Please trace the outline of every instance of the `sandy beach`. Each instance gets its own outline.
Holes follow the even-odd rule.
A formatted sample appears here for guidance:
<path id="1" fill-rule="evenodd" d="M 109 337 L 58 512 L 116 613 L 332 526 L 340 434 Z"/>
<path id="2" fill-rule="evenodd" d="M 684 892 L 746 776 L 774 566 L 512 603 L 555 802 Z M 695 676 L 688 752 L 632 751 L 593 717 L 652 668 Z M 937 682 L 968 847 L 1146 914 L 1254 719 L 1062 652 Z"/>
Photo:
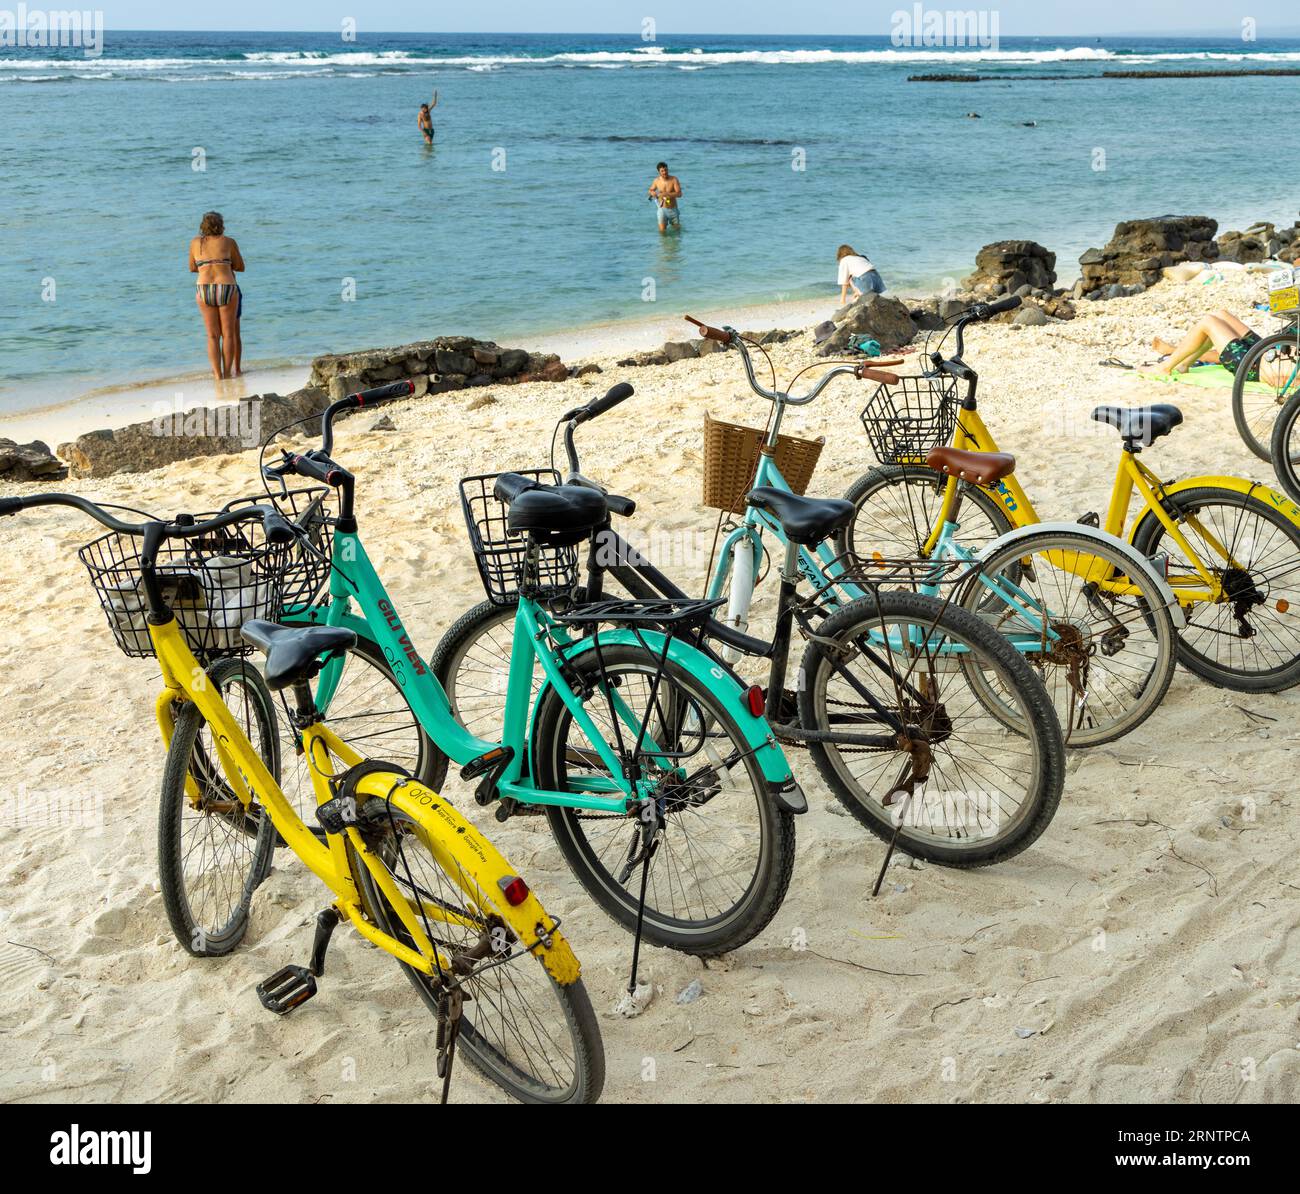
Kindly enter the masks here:
<path id="1" fill-rule="evenodd" d="M 1110 746 L 1072 754 L 1065 798 L 1045 836 L 1015 860 L 975 873 L 896 864 L 876 900 L 868 894 L 884 848 L 838 808 L 805 756 L 792 759 L 813 808 L 798 823 L 798 860 L 788 898 L 772 924 L 748 947 L 709 963 L 650 948 L 642 963 L 657 996 L 638 1019 L 610 1015 L 626 978 L 631 940 L 586 899 L 543 827 L 524 819 L 484 825 L 567 928 L 601 1019 L 608 1062 L 605 1101 L 1270 1103 L 1294 1101 L 1300 1088 L 1300 882 L 1295 861 L 1300 829 L 1295 793 L 1297 694 L 1255 697 L 1214 689 L 1180 669 L 1161 709 L 1135 733 Z M 433 1092 L 431 1020 L 391 961 L 346 932 L 335 943 L 319 997 L 284 1021 L 260 1009 L 252 988 L 275 968 L 305 958 L 322 889 L 286 854 L 256 895 L 246 946 L 225 960 L 191 959 L 171 938 L 158 891 L 154 820 L 162 758 L 152 713 L 156 668 L 117 652 L 74 551 L 93 531 L 70 511 L 41 511 L 5 521 L 0 590 L 8 631 L 0 650 L 3 795 L 0 960 L 6 1011 L 0 1037 L 0 1096 L 6 1101 L 418 1102 Z M 761 426 L 768 412 L 747 390 L 734 354 L 622 371 L 613 362 L 627 350 L 685 336 L 673 315 L 636 345 L 589 332 L 541 345 L 600 360 L 605 372 L 575 380 L 452 393 L 388 408 L 397 432 L 373 431 L 369 414 L 340 425 L 336 454 L 359 475 L 358 508 L 369 547 L 425 657 L 458 614 L 482 598 L 456 498 L 460 475 L 543 464 L 554 418 L 626 377 L 637 396 L 581 431 L 584 470 L 640 503 L 629 530 L 691 589 L 702 586 L 715 514 L 700 504 L 703 414 Z M 969 335 L 967 357 L 981 370 L 981 410 L 1044 516 L 1074 518 L 1107 502 L 1119 438 L 1088 419 L 1095 404 L 1176 401 L 1187 421 L 1146 455 L 1163 476 L 1225 472 L 1270 479 L 1233 431 L 1228 391 L 1162 386 L 1098 364 L 1102 360 L 1151 361 L 1150 337 L 1180 332 L 1211 306 L 1225 306 L 1264 331 L 1260 281 L 1237 275 L 1215 285 L 1163 283 L 1138 297 L 1080 305 L 1076 320 L 1044 327 L 982 326 Z M 152 473 L 62 484 L 69 491 L 157 510 L 208 509 L 256 486 L 252 454 L 187 461 Z M 788 417 L 787 432 L 828 438 L 810 493 L 837 495 L 874 462 L 857 417 L 866 394 L 846 383 Z M 771 313 L 691 312 L 738 326 L 808 326 L 827 313 L 824 302 Z M 499 1093 L 460 1066 L 453 1094 L 458 1102 L 496 1102 Z M 784 376 L 813 361 L 810 335 L 773 350 Z M 484 816 L 454 777 L 447 792 L 473 819 Z M 693 978 L 704 986 L 697 1002 L 674 1002 Z"/>

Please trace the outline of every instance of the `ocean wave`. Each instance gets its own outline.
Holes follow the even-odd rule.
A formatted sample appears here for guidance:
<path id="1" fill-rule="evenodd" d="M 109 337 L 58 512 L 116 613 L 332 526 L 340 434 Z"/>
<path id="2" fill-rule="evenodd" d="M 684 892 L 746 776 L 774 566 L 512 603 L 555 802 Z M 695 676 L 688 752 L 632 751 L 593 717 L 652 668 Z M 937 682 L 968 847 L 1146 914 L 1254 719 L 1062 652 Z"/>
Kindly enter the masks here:
<path id="1" fill-rule="evenodd" d="M 407 50 L 344 51 L 300 50 L 235 52 L 224 56 L 55 58 L 0 57 L 0 78 L 18 78 L 22 81 L 49 81 L 42 72 L 70 72 L 79 77 L 181 75 L 213 77 L 224 72 L 231 77 L 269 79 L 307 73 L 395 73 L 457 68 L 483 73 L 510 68 L 580 67 L 614 69 L 621 67 L 695 69 L 736 65 L 897 65 L 952 64 L 1021 66 L 1084 63 L 1129 67 L 1142 64 L 1215 62 L 1287 64 L 1300 61 L 1300 49 L 1172 50 L 1113 49 L 1091 46 L 1026 49 L 887 47 L 858 50 L 824 49 L 766 49 L 710 50 L 698 47 L 670 48 L 655 45 L 626 50 L 586 50 L 537 55 L 517 54 L 439 55 L 435 49 L 418 52 Z M 249 65 L 263 68 L 261 74 L 239 69 Z"/>

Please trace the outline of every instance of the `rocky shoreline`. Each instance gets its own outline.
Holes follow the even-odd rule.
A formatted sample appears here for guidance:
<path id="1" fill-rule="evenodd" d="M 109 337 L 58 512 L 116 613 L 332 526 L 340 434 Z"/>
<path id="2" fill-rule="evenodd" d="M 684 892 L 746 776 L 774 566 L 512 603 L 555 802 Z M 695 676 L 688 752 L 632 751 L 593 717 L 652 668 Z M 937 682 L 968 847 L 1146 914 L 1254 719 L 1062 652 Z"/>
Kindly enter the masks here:
<path id="1" fill-rule="evenodd" d="M 163 421 L 158 419 L 84 434 L 52 451 L 39 439 L 24 445 L 0 438 L 0 481 L 43 481 L 145 471 L 191 457 L 223 455 L 255 448 L 261 437 L 315 415 L 343 394 L 397 380 L 411 380 L 415 399 L 467 389 L 484 389 L 468 409 L 496 401 L 492 388 L 537 382 L 558 382 L 602 371 L 594 361 L 568 367 L 559 357 L 465 337 L 446 336 L 404 345 L 320 356 L 313 360 L 308 385 L 285 396 L 269 393 L 247 399 L 236 408 L 255 407 L 256 420 L 237 420 L 229 407 L 203 407 Z M 842 308 L 816 330 L 815 349 L 822 356 L 843 355 L 872 340 L 887 354 L 909 345 L 918 333 L 938 328 L 971 303 L 1015 294 L 1023 304 L 999 318 L 1015 326 L 1041 326 L 1073 320 L 1079 302 L 1124 299 L 1157 284 L 1172 267 L 1234 265 L 1300 259 L 1300 221 L 1286 228 L 1263 221 L 1241 231 L 1221 231 L 1211 217 L 1170 215 L 1119 222 L 1105 246 L 1088 249 L 1079 259 L 1081 277 L 1070 287 L 1057 287 L 1056 254 L 1031 240 L 1005 240 L 986 245 L 976 254 L 975 269 L 953 290 L 909 303 L 889 295 L 870 294 Z M 666 341 L 660 348 L 616 360 L 619 368 L 671 365 L 726 350 L 711 340 Z M 808 336 L 809 329 L 745 332 L 745 336 L 767 346 Z"/>

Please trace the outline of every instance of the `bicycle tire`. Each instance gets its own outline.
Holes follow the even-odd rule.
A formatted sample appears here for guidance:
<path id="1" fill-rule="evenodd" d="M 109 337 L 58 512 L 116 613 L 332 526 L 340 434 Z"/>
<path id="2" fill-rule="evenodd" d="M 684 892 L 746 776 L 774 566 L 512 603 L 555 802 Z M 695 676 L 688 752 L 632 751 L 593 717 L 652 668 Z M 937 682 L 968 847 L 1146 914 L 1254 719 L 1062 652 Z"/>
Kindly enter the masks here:
<path id="1" fill-rule="evenodd" d="M 220 957 L 236 949 L 247 930 L 252 893 L 270 871 L 277 832 L 260 808 L 245 810 L 223 779 L 214 750 L 203 745 L 201 736 L 208 725 L 196 705 L 187 702 L 178 709 L 163 771 L 158 828 L 160 888 L 168 921 L 180 944 L 193 956 Z M 274 702 L 259 672 L 248 660 L 223 658 L 207 669 L 208 683 L 217 686 L 249 738 L 272 774 L 279 779 L 279 739 Z M 198 813 L 187 798 L 186 779 L 192 776 L 200 788 L 200 799 L 212 805 Z M 245 699 L 234 706 L 225 694 L 234 681 L 244 687 Z M 188 865 L 197 839 L 201 845 L 195 865 Z"/>
<path id="2" fill-rule="evenodd" d="M 1266 354 L 1281 345 L 1289 345 L 1294 356 L 1300 349 L 1296 329 L 1272 334 L 1263 338 L 1248 350 L 1234 374 L 1232 393 L 1232 409 L 1235 426 L 1244 443 L 1253 454 L 1266 461 L 1272 459 L 1272 432 L 1278 412 L 1288 398 L 1300 393 L 1300 381 L 1291 383 L 1296 387 L 1290 394 L 1276 394 L 1272 397 L 1247 391 L 1246 387 L 1249 374 L 1256 369 Z"/>
<path id="3" fill-rule="evenodd" d="M 919 465 L 881 465 L 860 476 L 843 495 L 856 507 L 853 519 L 836 535 L 836 553 L 851 551 L 865 559 L 877 551 L 885 558 L 914 558 L 920 556 L 941 508 L 947 476 Z M 984 488 L 969 485 L 962 499 L 962 543 L 975 551 L 1012 530 L 1014 525 L 1000 502 Z M 898 530 L 882 541 L 881 519 Z M 906 499 L 886 497 L 905 485 L 909 491 Z M 873 520 L 864 523 L 864 512 Z"/>
<path id="4" fill-rule="evenodd" d="M 1300 434 L 1300 391 L 1288 398 L 1274 422 L 1270 447 L 1270 453 L 1275 473 L 1281 487 L 1293 501 L 1300 502 Z"/>
<path id="5" fill-rule="evenodd" d="M 710 955 L 732 951 L 757 936 L 776 914 L 789 886 L 795 859 L 794 816 L 776 805 L 751 750 L 737 751 L 735 744 L 744 741 L 733 716 L 687 669 L 669 659 L 660 689 L 661 704 L 679 700 L 694 704 L 697 712 L 683 719 L 681 738 L 727 736 L 730 754 L 709 763 L 704 745 L 695 752 L 707 759 L 696 783 L 675 788 L 678 802 L 668 814 L 672 831 L 666 830 L 651 865 L 643 930 L 644 940 L 689 954 Z M 631 930 L 635 926 L 640 867 L 621 882 L 611 868 L 626 859 L 629 839 L 620 827 L 637 825 L 624 814 L 598 814 L 594 818 L 574 808 L 546 806 L 551 830 L 570 868 L 595 901 L 616 922 Z M 695 799 L 716 781 L 720 790 L 700 802 L 713 808 L 709 833 L 727 832 L 732 840 L 756 846 L 742 894 L 730 906 L 708 915 L 687 916 L 678 905 L 662 907 L 665 891 L 669 902 L 687 894 L 687 876 L 703 890 L 715 891 L 714 869 L 704 878 L 677 855 L 674 834 L 686 839 L 687 853 L 693 857 L 688 814 L 699 816 Z M 534 773 L 540 788 L 565 792 L 570 765 L 586 763 L 590 772 L 590 745 L 570 741 L 572 717 L 557 693 L 548 687 L 538 705 L 533 741 Z M 622 700 L 633 703 L 632 677 L 654 672 L 659 660 L 647 650 L 628 645 L 609 645 L 601 650 L 606 671 L 619 676 Z M 726 793 L 718 771 L 731 775 L 742 763 L 754 809 L 751 815 L 744 792 L 733 802 L 712 807 L 712 802 Z M 570 667 L 590 685 L 599 681 L 599 665 L 594 652 L 585 652 L 570 660 Z M 597 696 L 587 707 L 598 727 L 603 723 Z M 586 830 L 588 825 L 612 827 L 604 843 L 592 838 L 602 830 Z M 730 824 L 721 822 L 724 812 L 731 814 Z M 669 875 L 661 887 L 659 875 Z"/>
<path id="6" fill-rule="evenodd" d="M 1069 747 L 1085 748 L 1111 742 L 1134 730 L 1153 714 L 1167 692 L 1177 666 L 1177 635 L 1172 615 L 1155 584 L 1131 571 L 1133 566 L 1119 546 L 1083 529 L 1076 531 L 1039 531 L 983 555 L 981 571 L 985 577 L 1010 579 L 1034 601 L 1052 612 L 1050 623 L 1060 637 L 1053 650 L 1023 652 L 1051 695 Z M 1057 567 L 1050 556 L 1063 551 L 1082 555 L 1103 562 L 1142 591 L 1125 606 L 1102 591 L 1067 595 L 1062 578 L 1081 579 L 1067 568 Z M 960 604 L 1002 633 L 1024 635 L 1026 625 L 1003 599 L 974 579 L 965 586 Z M 1082 703 L 1074 686 L 1081 683 L 1086 687 Z M 1010 717 L 1006 723 L 1019 732 L 1024 730 Z M 1135 699 L 1125 703 L 1129 690 L 1136 687 Z M 1139 657 L 1150 654 L 1149 663 Z"/>
<path id="7" fill-rule="evenodd" d="M 1010 819 L 1009 832 L 985 835 L 978 820 L 993 790 L 967 787 L 968 783 L 988 775 L 966 761 L 958 762 L 946 745 L 954 740 L 958 727 L 944 700 L 938 701 L 929 718 L 934 737 L 936 769 L 941 752 L 945 758 L 937 782 L 960 781 L 936 793 L 936 802 L 905 809 L 905 816 L 926 817 L 933 808 L 946 818 L 945 795 L 965 793 L 976 808 L 978 838 L 942 820 L 936 832 L 919 832 L 916 824 L 897 827 L 897 845 L 909 854 L 941 865 L 964 868 L 990 865 L 1011 858 L 1031 845 L 1047 829 L 1059 804 L 1065 777 L 1065 751 L 1059 722 L 1050 697 L 1032 669 L 1006 639 L 969 612 L 922 595 L 898 590 L 882 590 L 841 607 L 819 626 L 817 639 L 809 644 L 802 659 L 799 692 L 800 723 L 805 729 L 832 733 L 837 727 L 830 707 L 840 702 L 830 695 L 831 678 L 845 663 L 844 644 L 860 644 L 875 626 L 887 634 L 892 619 L 900 633 L 929 630 L 967 648 L 1017 696 L 1027 736 L 1013 735 L 1001 721 L 988 712 L 988 732 L 1001 742 L 1013 737 L 1024 743 L 1025 791 Z M 809 742 L 811 758 L 834 795 L 854 818 L 884 841 L 895 840 L 896 825 L 883 799 L 894 789 L 856 775 L 845 761 L 855 750 L 823 741 Z M 891 759 L 877 771 L 899 774 L 898 751 L 875 751 L 868 747 L 860 753 Z M 940 671 L 933 667 L 919 671 L 938 692 Z M 1000 752 L 1008 763 L 1023 751 L 1010 746 Z M 942 669 L 950 676 L 963 671 L 963 667 Z M 888 695 L 897 715 L 896 697 Z M 1002 812 L 994 798 L 995 814 Z"/>
<path id="8" fill-rule="evenodd" d="M 1231 528 L 1221 527 L 1211 533 L 1235 551 L 1240 543 L 1249 543 L 1253 560 L 1261 557 L 1269 562 L 1266 568 L 1249 564 L 1244 570 L 1215 569 L 1222 575 L 1229 571 L 1229 581 L 1250 603 L 1250 611 L 1272 611 L 1269 634 L 1242 638 L 1225 624 L 1222 616 L 1235 617 L 1227 602 L 1194 604 L 1187 612 L 1187 625 L 1179 635 L 1178 659 L 1186 668 L 1217 686 L 1245 692 L 1277 692 L 1300 684 L 1300 528 L 1278 509 L 1256 497 L 1232 490 L 1206 486 L 1165 495 L 1165 504 L 1178 519 L 1184 536 L 1200 537 L 1185 519 L 1216 507 L 1240 512 Z M 1163 551 L 1168 554 L 1170 576 L 1195 576 L 1191 563 L 1183 559 L 1153 510 L 1147 508 L 1135 525 L 1132 541 L 1137 550 L 1150 558 Z M 1237 667 L 1210 655 L 1199 647 L 1221 642 L 1230 648 L 1231 641 L 1252 642 L 1264 637 L 1279 644 L 1267 666 L 1247 666 L 1244 651 Z M 1213 558 L 1209 545 L 1188 540 L 1198 553 Z M 1255 520 L 1248 532 L 1240 526 L 1243 513 Z"/>
<path id="9" fill-rule="evenodd" d="M 381 648 L 369 638 L 359 637 L 355 645 L 346 651 L 344 670 L 328 710 L 322 710 L 332 729 L 361 754 L 368 756 L 368 746 L 377 749 L 387 761 L 398 764 L 435 793 L 444 785 L 450 762 L 420 722 L 386 660 Z M 297 748 L 300 736 L 290 720 L 291 698 L 286 690 L 278 703 L 284 756 L 292 759 L 292 773 L 280 782 L 286 798 L 317 837 L 323 841 L 325 832 L 315 824 L 314 811 L 317 803 L 308 768 Z M 363 726 L 363 718 L 386 719 Z M 355 691 L 356 697 L 342 696 Z M 343 703 L 354 699 L 355 706 Z"/>
<path id="10" fill-rule="evenodd" d="M 522 1102 L 535 1104 L 594 1103 L 599 1097 L 605 1080 L 605 1061 L 599 1023 L 582 979 L 563 986 L 546 972 L 537 956 L 521 952 L 507 966 L 482 968 L 476 977 L 462 979 L 467 992 L 457 1049 L 483 1077 Z M 488 893 L 474 883 L 479 898 L 467 898 L 464 883 L 449 875 L 422 840 L 422 831 L 401 832 L 399 845 L 390 827 L 385 839 L 370 845 L 399 889 L 408 888 L 407 866 L 424 899 L 429 894 L 441 903 L 457 899 L 467 921 L 491 917 L 500 893 Z M 539 1046 L 549 1043 L 520 1005 L 526 990 L 537 990 L 540 982 L 556 1000 L 573 1050 L 573 1074 L 563 1086 L 550 1085 L 522 1068 L 517 1053 L 531 1040 Z M 377 927 L 410 947 L 414 942 L 349 842 L 348 851 L 364 911 Z M 430 977 L 401 961 L 397 962 L 431 1013 L 438 1015 L 437 995 Z M 437 934 L 444 949 L 458 927 L 442 921 Z M 490 1012 L 505 1003 L 500 1025 L 490 1022 Z M 410 820 L 393 808 L 394 824 L 405 825 Z M 402 865 L 398 865 L 398 850 L 402 851 Z"/>

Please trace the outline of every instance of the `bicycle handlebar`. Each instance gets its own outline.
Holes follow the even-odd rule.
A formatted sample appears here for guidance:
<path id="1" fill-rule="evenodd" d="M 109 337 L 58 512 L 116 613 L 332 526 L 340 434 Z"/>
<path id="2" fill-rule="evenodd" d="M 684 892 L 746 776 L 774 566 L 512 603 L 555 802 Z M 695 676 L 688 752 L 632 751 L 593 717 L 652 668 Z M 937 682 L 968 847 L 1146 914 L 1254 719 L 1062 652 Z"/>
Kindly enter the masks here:
<path id="1" fill-rule="evenodd" d="M 177 520 L 168 521 L 154 520 L 139 524 L 127 523 L 110 514 L 102 507 L 78 495 L 53 492 L 23 497 L 0 499 L 0 515 L 16 514 L 22 510 L 49 505 L 62 505 L 77 509 L 90 516 L 111 531 L 142 538 L 151 526 L 162 527 L 162 538 L 187 538 L 208 533 L 239 522 L 260 518 L 269 542 L 280 545 L 292 542 L 296 537 L 293 527 L 273 506 L 252 505 L 226 511 L 202 522 L 188 523 Z"/>
<path id="2" fill-rule="evenodd" d="M 963 361 L 964 349 L 964 330 L 970 323 L 985 322 L 998 315 L 1022 306 L 1022 298 L 1012 295 L 991 303 L 977 303 L 968 308 L 953 324 L 957 334 L 956 348 L 952 357 L 945 359 L 939 351 L 930 354 L 931 362 L 937 370 L 969 384 L 973 396 L 973 388 L 977 378 L 975 371 Z"/>
<path id="3" fill-rule="evenodd" d="M 577 425 L 599 416 L 632 396 L 635 392 L 633 386 L 625 382 L 621 382 L 610 388 L 605 395 L 582 406 L 572 409 L 561 417 L 561 421 L 567 421 Z"/>
<path id="4" fill-rule="evenodd" d="M 737 333 L 732 329 L 720 329 L 712 327 L 686 314 L 684 318 L 689 322 L 697 327 L 704 338 L 727 344 L 739 339 Z"/>
<path id="5" fill-rule="evenodd" d="M 333 441 L 333 421 L 337 414 L 345 410 L 354 409 L 392 399 L 411 395 L 414 391 L 414 383 L 409 381 L 400 381 L 350 394 L 327 407 L 322 416 L 322 442 L 321 451 L 327 455 L 332 451 Z"/>

